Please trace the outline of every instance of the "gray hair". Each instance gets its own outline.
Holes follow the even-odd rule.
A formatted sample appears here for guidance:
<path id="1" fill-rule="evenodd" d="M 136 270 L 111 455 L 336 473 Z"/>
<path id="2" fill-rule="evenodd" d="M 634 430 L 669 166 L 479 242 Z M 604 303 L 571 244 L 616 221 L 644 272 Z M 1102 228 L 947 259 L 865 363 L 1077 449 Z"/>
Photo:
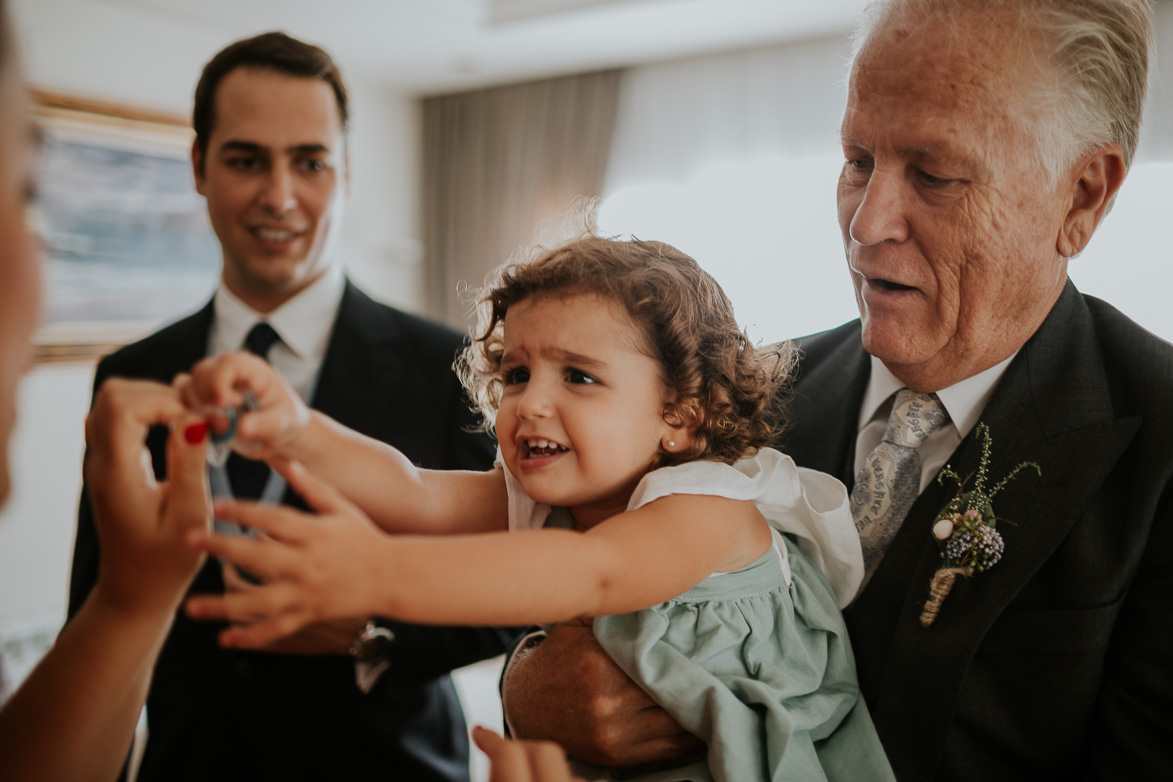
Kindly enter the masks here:
<path id="1" fill-rule="evenodd" d="M 1054 186 L 1064 168 L 1086 153 L 1113 141 L 1121 146 L 1126 168 L 1130 168 L 1137 148 L 1154 40 L 1153 11 L 1146 0 L 877 0 L 869 5 L 853 40 L 853 62 L 876 29 L 893 18 L 959 26 L 957 10 L 1016 12 L 1020 16 L 1020 32 L 1035 42 L 1034 52 L 1048 77 L 1053 76 L 1050 88 L 1032 97 L 1035 111 L 1019 120 L 1036 140 L 1036 160 Z"/>

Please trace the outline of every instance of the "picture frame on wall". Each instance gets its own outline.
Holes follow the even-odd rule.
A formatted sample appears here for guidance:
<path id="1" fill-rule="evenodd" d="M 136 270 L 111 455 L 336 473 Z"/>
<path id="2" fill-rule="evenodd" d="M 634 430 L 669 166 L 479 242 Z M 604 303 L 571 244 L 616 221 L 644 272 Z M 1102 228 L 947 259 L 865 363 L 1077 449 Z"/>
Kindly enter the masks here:
<path id="1" fill-rule="evenodd" d="M 214 291 L 220 266 L 220 248 L 211 229 L 202 197 L 195 190 L 190 160 L 193 132 L 186 120 L 33 89 L 35 114 L 42 138 L 38 175 L 37 221 L 44 248 L 44 317 L 36 337 L 37 361 L 93 360 L 199 307 Z"/>

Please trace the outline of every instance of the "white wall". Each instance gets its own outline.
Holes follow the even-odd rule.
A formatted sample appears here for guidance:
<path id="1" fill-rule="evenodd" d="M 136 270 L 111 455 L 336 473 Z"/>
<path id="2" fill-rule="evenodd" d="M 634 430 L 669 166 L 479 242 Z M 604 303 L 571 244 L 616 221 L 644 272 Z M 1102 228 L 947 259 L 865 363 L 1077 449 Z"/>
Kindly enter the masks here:
<path id="1" fill-rule="evenodd" d="M 373 296 L 403 309 L 420 312 L 424 301 L 422 253 L 419 237 L 420 218 L 419 200 L 421 169 L 421 116 L 418 102 L 368 84 L 351 84 L 351 197 L 343 232 L 343 261 L 350 276 Z"/>
<path id="2" fill-rule="evenodd" d="M 12 494 L 0 520 L 0 641 L 4 641 L 7 627 L 10 633 L 40 631 L 64 615 L 64 602 L 79 486 L 82 450 L 82 431 L 93 367 L 85 363 L 42 366 L 25 378 L 20 392 L 18 424 L 11 444 Z"/>

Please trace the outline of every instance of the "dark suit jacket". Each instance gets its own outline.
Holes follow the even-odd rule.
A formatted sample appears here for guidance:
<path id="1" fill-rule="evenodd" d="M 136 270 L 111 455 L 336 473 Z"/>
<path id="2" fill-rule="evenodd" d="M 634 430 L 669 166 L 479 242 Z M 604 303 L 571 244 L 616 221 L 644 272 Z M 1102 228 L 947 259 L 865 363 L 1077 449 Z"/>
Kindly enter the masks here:
<path id="1" fill-rule="evenodd" d="M 511 631 L 428 627 L 389 623 L 397 637 L 390 669 L 367 696 L 355 687 L 353 662 L 349 657 L 280 655 L 220 649 L 214 637 L 220 626 L 190 621 L 181 612 L 162 650 L 147 702 L 150 735 L 139 778 L 145 782 L 187 780 L 347 779 L 468 780 L 468 748 L 463 716 L 447 671 L 502 652 Z M 430 468 L 483 469 L 491 465 L 493 450 L 490 438 L 466 432 L 473 418 L 451 365 L 462 340 L 454 331 L 376 303 L 348 282 L 322 367 L 313 406 L 351 428 L 395 445 L 416 463 Z M 166 381 L 204 357 L 213 312 L 210 302 L 203 310 L 109 356 L 98 365 L 95 388 L 112 375 Z M 78 609 L 97 578 L 98 546 L 87 492 L 83 489 L 70 595 L 70 616 Z M 218 564 L 211 561 L 196 578 L 192 593 L 221 591 L 223 587 Z M 155 431 L 148 440 L 157 470 L 163 467 L 165 432 Z"/>
<path id="2" fill-rule="evenodd" d="M 1045 322 L 1010 364 L 982 416 L 992 435 L 991 487 L 1021 461 L 1038 461 L 1043 477 L 1024 471 L 993 499 L 1006 552 L 995 568 L 957 583 L 931 629 L 917 622 L 939 557 L 929 526 L 957 487 L 933 484 L 919 497 L 866 590 L 845 613 L 859 669 L 860 684 L 898 778 L 904 782 L 926 780 L 1173 779 L 1173 347 L 1147 333 L 1104 302 L 1079 294 L 1070 282 Z M 799 342 L 804 354 L 792 404 L 793 425 L 778 444 L 801 465 L 829 472 L 851 486 L 856 428 L 869 368 L 858 321 Z M 960 476 L 972 474 L 981 450 L 971 433 L 948 460 Z"/>

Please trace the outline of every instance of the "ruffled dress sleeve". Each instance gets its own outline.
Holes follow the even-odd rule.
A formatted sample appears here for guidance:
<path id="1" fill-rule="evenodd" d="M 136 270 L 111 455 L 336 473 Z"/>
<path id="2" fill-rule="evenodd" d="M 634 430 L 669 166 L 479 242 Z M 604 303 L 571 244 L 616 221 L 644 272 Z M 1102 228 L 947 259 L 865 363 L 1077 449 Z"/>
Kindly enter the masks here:
<path id="1" fill-rule="evenodd" d="M 864 572 L 861 544 L 850 513 L 846 489 L 840 481 L 824 473 L 796 466 L 791 458 L 774 449 L 765 448 L 754 457 L 729 465 L 708 461 L 697 461 L 653 471 L 644 477 L 633 493 L 628 505 L 629 511 L 670 494 L 703 494 L 752 501 L 775 530 L 794 536 L 800 550 L 822 571 L 835 594 L 840 607 L 845 607 L 858 591 Z"/>

